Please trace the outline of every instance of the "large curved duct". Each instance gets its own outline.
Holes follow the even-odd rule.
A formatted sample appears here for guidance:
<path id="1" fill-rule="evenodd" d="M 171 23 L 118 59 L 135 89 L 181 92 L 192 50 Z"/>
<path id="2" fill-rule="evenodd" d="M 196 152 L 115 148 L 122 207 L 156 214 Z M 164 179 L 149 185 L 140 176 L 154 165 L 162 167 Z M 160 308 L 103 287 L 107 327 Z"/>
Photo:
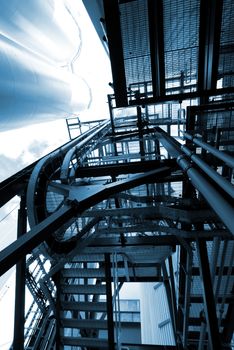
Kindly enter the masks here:
<path id="1" fill-rule="evenodd" d="M 83 81 L 71 73 L 61 68 L 55 67 L 45 62 L 30 54 L 20 46 L 13 43 L 8 40 L 0 40 L 0 69 L 1 73 L 0 88 L 0 129 L 3 130 L 19 127 L 35 122 L 48 121 L 56 118 L 68 116 L 71 113 L 83 110 L 88 106 L 90 96 L 88 88 Z"/>
<path id="2" fill-rule="evenodd" d="M 83 80 L 73 74 L 67 68 L 78 52 L 80 36 L 77 24 L 61 0 L 56 1 L 48 0 L 42 2 L 38 0 L 9 0 L 1 4 L 0 24 L 0 131 L 26 126 L 25 125 L 67 117 L 88 108 L 91 97 L 90 90 Z"/>
<path id="3" fill-rule="evenodd" d="M 43 1 L 37 0 L 9 0 L 1 2 L 0 23 L 0 30 L 1 34 L 39 55 L 43 56 L 46 60 L 50 59 L 59 64 L 65 64 L 73 59 L 80 44 L 79 29 L 78 31 L 77 25 L 67 9 L 66 8 L 63 0 L 47 0 Z"/>

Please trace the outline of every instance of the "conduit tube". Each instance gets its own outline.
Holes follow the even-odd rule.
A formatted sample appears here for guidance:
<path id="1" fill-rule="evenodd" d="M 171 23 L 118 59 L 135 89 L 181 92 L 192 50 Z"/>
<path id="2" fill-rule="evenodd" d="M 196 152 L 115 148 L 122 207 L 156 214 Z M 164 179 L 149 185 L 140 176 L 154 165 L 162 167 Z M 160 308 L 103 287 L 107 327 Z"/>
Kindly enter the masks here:
<path id="1" fill-rule="evenodd" d="M 187 174 L 195 188 L 201 193 L 209 204 L 234 236 L 234 224 L 233 226 L 234 209 L 206 179 L 200 174 L 198 170 L 192 167 L 191 163 L 187 160 L 186 155 L 182 154 L 176 159 L 178 164 Z"/>
<path id="2" fill-rule="evenodd" d="M 197 145 L 208 151 L 216 157 L 226 163 L 229 167 L 234 168 L 234 158 L 226 153 L 219 150 L 210 145 L 203 141 L 193 136 L 186 132 L 183 132 L 184 136 L 188 139 L 190 140 Z"/>
<path id="3" fill-rule="evenodd" d="M 60 178 L 62 182 L 65 182 L 69 180 L 69 172 L 71 171 L 70 167 L 70 163 L 73 158 L 74 155 L 78 153 L 77 152 L 91 140 L 95 138 L 95 136 L 99 134 L 101 132 L 108 126 L 109 126 L 109 120 L 107 120 L 102 123 L 100 127 L 93 131 L 93 133 L 85 138 L 85 139 L 78 143 L 71 149 L 68 151 L 64 158 L 63 162 L 61 166 L 60 174 Z M 107 132 L 109 129 L 108 127 L 108 129 Z"/>
<path id="4" fill-rule="evenodd" d="M 31 227 L 35 226 L 38 222 L 34 204 L 35 198 L 35 193 L 38 193 L 39 190 L 43 192 L 43 189 L 37 187 L 38 185 L 41 174 L 47 173 L 48 179 L 52 175 L 53 171 L 55 171 L 58 167 L 58 161 L 62 163 L 63 159 L 68 151 L 80 143 L 84 142 L 88 142 L 94 133 L 101 128 L 107 125 L 110 121 L 104 121 L 100 126 L 96 126 L 91 129 L 86 131 L 85 133 L 80 135 L 75 139 L 69 142 L 53 152 L 50 153 L 39 161 L 36 165 L 32 172 L 28 185 L 27 194 L 27 198 L 28 218 L 30 226 Z"/>
<path id="5" fill-rule="evenodd" d="M 155 134 L 158 139 L 171 154 L 177 159 L 177 163 L 188 176 L 194 186 L 204 197 L 211 207 L 216 213 L 232 234 L 234 234 L 234 224 L 233 226 L 234 208 L 226 200 L 215 188 L 210 182 L 206 180 L 198 170 L 194 168 L 184 153 L 182 154 L 181 145 L 165 132 L 160 128 L 158 127 Z"/>
<path id="6" fill-rule="evenodd" d="M 202 160 L 199 156 L 194 153 L 189 149 L 185 146 L 182 146 L 181 149 L 186 155 L 188 155 L 191 160 L 195 163 L 211 178 L 228 194 L 234 199 L 234 186 L 223 177 L 219 174 Z"/>

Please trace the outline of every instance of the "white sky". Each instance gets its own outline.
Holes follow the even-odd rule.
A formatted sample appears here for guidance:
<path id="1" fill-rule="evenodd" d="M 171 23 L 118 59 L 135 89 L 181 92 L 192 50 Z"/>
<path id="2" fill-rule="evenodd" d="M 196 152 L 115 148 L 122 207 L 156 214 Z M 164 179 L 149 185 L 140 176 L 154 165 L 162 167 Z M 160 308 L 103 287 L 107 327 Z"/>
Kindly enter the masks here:
<path id="1" fill-rule="evenodd" d="M 81 87 L 88 84 L 92 91 L 92 103 L 89 109 L 84 109 L 78 113 L 81 120 L 92 120 L 105 118 L 109 118 L 107 100 L 106 95 L 113 92 L 108 84 L 111 80 L 111 72 L 108 58 L 104 49 L 100 42 L 98 37 L 84 8 L 81 0 L 72 1 L 66 0 L 73 8 L 73 14 L 81 29 L 82 33 L 82 46 L 80 55 L 74 65 L 74 72 L 80 79 L 80 83 Z M 69 140 L 66 126 L 66 122 L 63 118 L 51 122 L 31 125 L 23 128 L 2 132 L 0 132 L 0 182 L 40 157 L 46 154 Z M 14 308 L 14 274 L 0 291 L 0 350 L 8 349 L 12 339 L 12 327 Z M 79 99 L 86 99 L 85 104 L 87 105 L 88 96 L 86 91 L 76 90 Z M 58 20 L 64 25 L 64 18 L 60 18 L 60 4 L 56 14 Z M 6 208 L 0 212 L 0 220 L 4 217 Z M 69 24 L 66 30 L 69 31 Z M 60 0 L 54 2 L 60 3 Z M 82 82 L 85 78 L 85 84 Z M 16 213 L 13 212 L 14 217 Z"/>

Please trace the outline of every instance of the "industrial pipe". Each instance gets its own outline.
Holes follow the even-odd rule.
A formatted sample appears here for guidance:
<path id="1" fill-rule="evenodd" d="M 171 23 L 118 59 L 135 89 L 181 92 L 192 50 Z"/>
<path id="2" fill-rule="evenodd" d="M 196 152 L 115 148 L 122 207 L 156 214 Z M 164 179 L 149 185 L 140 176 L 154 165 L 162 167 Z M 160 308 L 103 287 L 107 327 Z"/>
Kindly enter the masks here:
<path id="1" fill-rule="evenodd" d="M 95 133 L 96 130 L 100 128 L 100 126 L 96 126 L 91 129 L 80 135 L 73 140 L 67 143 L 53 152 L 50 153 L 39 161 L 34 168 L 32 173 L 28 184 L 27 195 L 28 221 L 31 227 L 35 226 L 37 223 L 35 218 L 34 209 L 35 193 L 38 192 L 38 187 L 37 189 L 39 179 L 42 173 L 44 173 L 47 168 L 47 176 L 51 176 L 53 171 L 56 169 L 58 160 L 62 163 L 62 161 L 66 154 L 71 149 L 81 142 L 84 141 Z M 102 124 L 106 125 L 106 120 Z"/>
<path id="2" fill-rule="evenodd" d="M 72 148 L 67 152 L 64 158 L 63 162 L 61 166 L 60 173 L 60 178 L 63 182 L 68 180 L 69 174 L 70 170 L 71 171 L 70 167 L 70 163 L 75 155 L 76 155 L 79 150 L 87 144 L 90 140 L 94 140 L 95 136 L 96 136 L 101 132 L 108 126 L 109 126 L 110 122 L 107 120 L 102 123 L 100 127 L 99 127 L 95 130 L 88 136 L 82 141 L 78 143 Z M 107 132 L 109 129 L 108 127 Z M 99 138 L 98 143 L 100 140 Z"/>
<path id="3" fill-rule="evenodd" d="M 231 232 L 234 235 L 234 224 L 233 226 L 234 209 L 212 185 L 201 175 L 197 169 L 193 168 L 192 164 L 189 162 L 184 154 L 181 154 L 177 159 L 178 164 L 187 174 L 195 188 L 203 195 L 206 200 Z"/>
<path id="4" fill-rule="evenodd" d="M 197 169 L 196 170 L 183 152 L 182 154 L 181 146 L 180 144 L 160 128 L 158 126 L 156 129 L 156 136 L 164 146 L 177 160 L 178 164 L 188 176 L 196 189 L 203 195 L 206 200 L 230 231 L 234 235 L 234 224 L 233 226 L 234 208 L 226 200 L 215 188 L 209 181 L 207 181 Z"/>
<path id="5" fill-rule="evenodd" d="M 217 149 L 203 141 L 198 138 L 193 136 L 186 132 L 183 132 L 184 136 L 188 139 L 190 140 L 197 145 L 208 151 L 216 157 L 221 160 L 229 166 L 229 167 L 234 168 L 234 158 L 228 154 Z"/>
<path id="6" fill-rule="evenodd" d="M 192 152 L 188 147 L 182 145 L 181 149 L 185 154 L 189 156 L 191 160 L 195 163 L 211 178 L 228 194 L 234 199 L 234 187 L 227 179 L 223 177 L 219 174 L 202 160 L 199 156 Z"/>

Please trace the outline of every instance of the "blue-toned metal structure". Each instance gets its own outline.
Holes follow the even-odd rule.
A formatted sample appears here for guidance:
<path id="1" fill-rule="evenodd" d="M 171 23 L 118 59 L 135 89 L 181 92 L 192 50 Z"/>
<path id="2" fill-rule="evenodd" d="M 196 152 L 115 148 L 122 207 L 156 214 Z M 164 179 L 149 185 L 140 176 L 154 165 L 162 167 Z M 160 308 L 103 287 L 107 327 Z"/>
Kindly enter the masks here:
<path id="1" fill-rule="evenodd" d="M 13 349 L 107 349 L 111 350 L 184 349 L 233 349 L 234 306 L 234 241 L 233 171 L 234 131 L 234 88 L 233 84 L 234 26 L 232 19 L 234 5 L 232 1 L 176 0 L 120 0 L 84 1 L 97 31 L 108 46 L 113 76 L 113 95 L 108 96 L 110 120 L 86 122 L 74 121 L 68 123 L 71 141 L 1 183 L 0 190 L 0 205 L 4 205 L 17 194 L 21 199 L 18 224 L 18 238 L 0 252 L 0 272 L 4 275 L 13 265 L 17 265 L 17 290 Z M 143 313 L 149 312 L 161 335 L 152 342 L 137 344 L 121 338 L 119 291 L 125 282 L 154 282 L 154 291 L 159 297 L 161 285 L 166 289 L 160 307 L 151 295 L 153 307 L 145 302 Z M 23 321 L 24 315 L 25 285 L 33 295 L 33 302 Z M 157 310 L 165 311 L 165 319 L 156 318 Z M 166 335 L 172 339 L 170 344 L 166 343 Z M 142 329 L 151 325 L 143 323 Z"/>

